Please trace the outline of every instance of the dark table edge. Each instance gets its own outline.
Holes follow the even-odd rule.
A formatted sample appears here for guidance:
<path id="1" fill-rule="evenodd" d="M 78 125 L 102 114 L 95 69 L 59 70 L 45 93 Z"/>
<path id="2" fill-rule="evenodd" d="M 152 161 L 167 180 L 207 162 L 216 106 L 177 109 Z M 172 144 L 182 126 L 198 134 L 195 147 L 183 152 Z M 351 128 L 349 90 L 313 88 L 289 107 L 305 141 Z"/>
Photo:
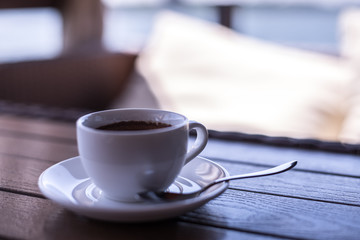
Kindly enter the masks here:
<path id="1" fill-rule="evenodd" d="M 360 144 L 354 144 L 332 141 L 326 141 L 314 139 L 302 139 L 286 137 L 278 136 L 270 136 L 258 134 L 250 134 L 238 132 L 225 132 L 213 130 L 209 130 L 209 137 L 214 139 L 218 139 L 232 141 L 238 141 L 277 146 L 285 147 L 298 148 L 319 150 L 326 151 L 351 154 L 360 155 Z"/>

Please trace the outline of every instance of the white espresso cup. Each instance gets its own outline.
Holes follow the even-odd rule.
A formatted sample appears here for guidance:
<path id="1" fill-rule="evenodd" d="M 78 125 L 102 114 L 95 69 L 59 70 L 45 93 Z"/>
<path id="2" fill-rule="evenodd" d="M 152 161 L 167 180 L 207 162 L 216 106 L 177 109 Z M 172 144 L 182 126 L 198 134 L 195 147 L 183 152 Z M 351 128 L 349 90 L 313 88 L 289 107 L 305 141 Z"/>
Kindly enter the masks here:
<path id="1" fill-rule="evenodd" d="M 152 109 L 116 109 L 91 113 L 81 117 L 77 121 L 77 139 L 80 156 L 83 167 L 94 184 L 101 190 L 103 195 L 110 199 L 129 202 L 138 201 L 138 193 L 146 191 L 164 191 L 172 184 L 180 172 L 183 166 L 194 158 L 205 148 L 208 138 L 207 129 L 200 123 L 188 120 L 185 116 L 174 112 Z M 126 122 L 124 124 L 135 123 L 147 123 L 161 125 L 169 125 L 165 127 L 146 130 L 105 130 L 97 128 Z M 197 133 L 196 139 L 192 146 L 188 149 L 189 130 L 195 129 Z"/>

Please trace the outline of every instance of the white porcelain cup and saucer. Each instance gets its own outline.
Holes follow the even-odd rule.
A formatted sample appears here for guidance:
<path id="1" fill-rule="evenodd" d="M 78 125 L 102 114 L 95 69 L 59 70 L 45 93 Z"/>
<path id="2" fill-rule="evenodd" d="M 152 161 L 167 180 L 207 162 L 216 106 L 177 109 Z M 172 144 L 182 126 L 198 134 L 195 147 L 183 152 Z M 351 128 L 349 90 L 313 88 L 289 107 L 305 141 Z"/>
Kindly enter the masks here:
<path id="1" fill-rule="evenodd" d="M 216 179 L 228 175 L 227 171 L 219 165 L 198 155 L 206 146 L 208 139 L 207 129 L 201 123 L 189 120 L 183 115 L 173 112 L 154 109 L 115 109 L 91 113 L 78 119 L 76 125 L 79 156 L 56 164 L 43 172 L 39 179 L 39 188 L 45 196 L 66 208 L 78 213 L 89 217 L 103 220 L 132 222 L 156 220 L 173 217 L 200 206 L 223 192 L 228 187 L 228 183 L 220 184 L 196 198 L 182 201 L 157 203 L 147 202 L 141 199 L 137 193 L 148 191 L 164 191 L 168 189 L 179 192 L 193 191 Z M 195 130 L 197 134 L 194 142 L 189 144 L 189 130 Z M 115 128 L 124 124 L 138 125 L 135 129 L 130 130 L 121 126 L 120 130 Z M 143 124 L 148 125 L 150 129 L 144 129 Z"/>

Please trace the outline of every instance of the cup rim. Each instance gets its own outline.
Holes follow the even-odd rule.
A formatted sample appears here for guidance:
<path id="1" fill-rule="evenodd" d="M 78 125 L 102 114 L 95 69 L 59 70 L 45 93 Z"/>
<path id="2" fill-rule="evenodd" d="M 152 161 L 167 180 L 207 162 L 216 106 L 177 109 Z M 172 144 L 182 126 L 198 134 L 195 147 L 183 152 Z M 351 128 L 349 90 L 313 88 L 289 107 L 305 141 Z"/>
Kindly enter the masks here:
<path id="1" fill-rule="evenodd" d="M 182 127 L 187 124 L 188 124 L 189 121 L 187 117 L 181 114 L 174 112 L 166 110 L 159 109 L 145 108 L 120 108 L 116 109 L 112 109 L 92 112 L 84 115 L 78 118 L 76 122 L 76 125 L 78 129 L 82 129 L 91 132 L 100 134 L 115 135 L 144 135 L 157 134 L 159 133 L 171 131 Z M 181 123 L 173 125 L 169 127 L 153 129 L 143 130 L 135 130 L 137 131 L 129 130 L 118 131 L 116 130 L 102 130 L 94 128 L 84 125 L 85 120 L 94 115 L 99 114 L 111 112 L 117 112 L 120 111 L 142 111 L 161 112 L 178 115 L 179 116 L 183 118 L 183 120 Z"/>

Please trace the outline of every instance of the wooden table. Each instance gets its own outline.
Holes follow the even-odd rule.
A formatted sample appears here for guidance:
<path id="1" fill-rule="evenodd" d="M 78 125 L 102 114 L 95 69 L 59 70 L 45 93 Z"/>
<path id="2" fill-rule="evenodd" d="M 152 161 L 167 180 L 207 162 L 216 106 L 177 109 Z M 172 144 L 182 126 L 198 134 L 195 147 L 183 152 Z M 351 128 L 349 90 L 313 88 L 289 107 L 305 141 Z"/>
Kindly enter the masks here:
<path id="1" fill-rule="evenodd" d="M 44 198 L 37 186 L 38 177 L 45 169 L 58 162 L 78 154 L 77 149 L 74 123 L 69 123 L 51 120 L 30 118 L 1 114 L 0 119 L 0 238 L 21 239 L 196 239 L 360 239 L 360 155 L 359 146 L 352 146 L 352 153 L 321 151 L 323 143 L 309 144 L 294 140 L 279 141 L 279 139 L 251 137 L 247 139 L 236 134 L 224 135 L 220 133 L 212 133 L 210 141 L 202 155 L 211 159 L 222 165 L 232 174 L 242 173 L 260 170 L 295 159 L 299 161 L 295 169 L 282 174 L 262 178 L 242 180 L 231 182 L 230 187 L 222 195 L 199 208 L 174 219 L 158 222 L 135 224 L 114 223 L 91 220 L 73 213 Z"/>

